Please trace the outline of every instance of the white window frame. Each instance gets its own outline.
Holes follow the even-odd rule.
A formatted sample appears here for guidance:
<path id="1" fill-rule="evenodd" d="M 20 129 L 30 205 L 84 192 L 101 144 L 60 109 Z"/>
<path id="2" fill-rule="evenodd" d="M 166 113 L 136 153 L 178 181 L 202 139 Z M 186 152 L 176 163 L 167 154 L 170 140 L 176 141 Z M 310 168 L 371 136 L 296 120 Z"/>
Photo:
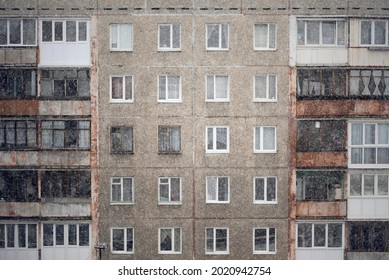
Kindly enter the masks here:
<path id="1" fill-rule="evenodd" d="M 0 45 L 2 47 L 22 46 L 37 46 L 37 37 L 38 27 L 36 19 L 32 18 L 3 18 L 0 20 L 5 20 L 6 22 L 7 41 L 6 44 L 4 44 Z M 23 38 L 24 26 L 24 20 L 34 20 L 35 24 L 35 29 L 34 33 L 35 41 L 33 44 L 24 44 L 23 42 L 24 36 Z M 11 44 L 10 41 L 10 20 L 19 20 L 21 25 L 20 32 L 20 44 Z"/>
<path id="2" fill-rule="evenodd" d="M 180 51 L 181 49 L 181 25 L 179 24 L 159 24 L 158 27 L 158 50 L 161 51 Z M 161 31 L 161 27 L 169 27 L 170 32 L 170 36 L 169 40 L 170 46 L 161 46 L 160 43 L 161 43 L 160 39 Z M 178 47 L 174 47 L 173 45 L 174 39 L 174 31 L 173 31 L 175 26 L 179 28 L 179 43 L 178 41 L 179 46 Z"/>
<path id="3" fill-rule="evenodd" d="M 257 227 L 253 228 L 253 254 L 276 254 L 277 250 L 277 232 L 275 228 L 273 226 L 272 228 L 268 227 Z M 255 236 L 256 230 L 266 230 L 266 249 L 264 250 L 256 250 L 255 245 Z M 270 229 L 274 230 L 274 250 L 270 250 Z"/>
<path id="4" fill-rule="evenodd" d="M 352 198 L 388 198 L 389 196 L 389 174 L 371 173 L 364 172 L 362 173 L 349 173 L 348 175 L 349 197 Z M 361 193 L 359 194 L 352 194 L 351 176 L 352 176 L 355 175 L 361 176 Z M 372 190 L 374 194 L 365 194 L 365 192 L 366 184 L 365 186 L 366 176 L 374 176 L 374 185 Z M 387 182 L 386 189 L 387 193 L 385 194 L 380 194 L 378 193 L 379 187 L 378 189 L 379 176 L 387 177 L 386 178 Z"/>
<path id="5" fill-rule="evenodd" d="M 297 26 L 299 21 L 305 22 L 304 23 L 304 43 L 302 44 L 301 45 L 297 39 L 297 43 L 298 47 L 303 47 L 301 46 L 310 47 L 346 47 L 347 45 L 347 20 L 344 18 L 336 18 L 338 19 L 332 18 L 322 18 L 318 19 L 312 18 L 308 19 L 301 18 L 303 19 L 297 19 Z M 335 43 L 331 44 L 327 44 L 323 43 L 323 22 L 334 22 L 336 23 L 335 30 Z M 319 43 L 317 44 L 311 44 L 307 42 L 307 22 L 319 22 Z M 343 22 L 344 24 L 344 44 L 338 44 L 338 34 L 340 27 L 339 22 Z M 297 36 L 298 38 L 299 34 L 297 31 Z"/>
<path id="6" fill-rule="evenodd" d="M 228 51 L 229 49 L 229 24 L 221 23 L 208 23 L 210 24 L 206 24 L 206 36 L 205 38 L 206 50 L 211 51 Z M 208 46 L 208 28 L 211 26 L 218 26 L 219 30 L 218 47 L 212 47 Z M 228 29 L 227 30 L 226 47 L 223 47 L 222 44 L 223 38 L 222 40 L 223 32 L 222 33 L 223 26 Z"/>
<path id="7" fill-rule="evenodd" d="M 158 177 L 158 204 L 161 205 L 181 205 L 182 203 L 182 178 L 177 176 L 160 176 L 162 177 Z M 178 179 L 179 181 L 179 200 L 175 201 L 176 200 L 171 200 L 172 192 L 172 179 Z M 161 198 L 161 185 L 165 185 L 168 184 L 169 201 L 162 201 Z M 166 180 L 167 178 L 168 182 L 166 183 L 161 182 L 161 180 Z"/>
<path id="8" fill-rule="evenodd" d="M 349 168 L 389 168 L 389 163 L 378 163 L 378 153 L 379 155 L 378 149 L 382 148 L 389 149 L 389 135 L 387 135 L 388 140 L 388 144 L 378 144 L 378 132 L 379 134 L 378 127 L 380 125 L 385 125 L 389 126 L 389 122 L 373 121 L 361 121 L 357 122 L 348 122 L 348 164 Z M 353 144 L 352 137 L 352 124 L 358 124 L 362 125 L 362 144 Z M 375 127 L 374 137 L 375 143 L 373 144 L 364 144 L 365 140 L 366 126 L 369 125 L 374 125 Z M 364 163 L 365 159 L 365 149 L 369 149 L 375 149 L 375 163 Z M 352 159 L 353 149 L 361 149 L 361 163 L 352 163 Z"/>
<path id="9" fill-rule="evenodd" d="M 254 153 L 277 153 L 277 130 L 276 126 L 255 126 L 253 132 L 253 139 Z M 264 141 L 263 140 L 264 134 L 263 132 L 264 128 L 274 128 L 274 149 L 264 149 L 263 145 Z M 256 146 L 256 130 L 259 129 L 260 131 L 260 145 L 259 150 Z"/>
<path id="10" fill-rule="evenodd" d="M 109 25 L 110 39 L 110 51 L 127 51 L 132 52 L 133 50 L 134 39 L 133 24 L 129 23 L 113 23 Z M 130 46 L 126 47 L 121 47 L 120 32 L 119 28 L 126 28 L 124 27 L 128 26 L 130 34 Z M 113 29 L 116 26 L 117 35 L 116 33 L 117 39 L 117 47 L 113 47 L 112 44 L 113 44 L 112 40 L 112 36 L 114 31 Z"/>
<path id="11" fill-rule="evenodd" d="M 365 19 L 359 21 L 359 31 L 360 36 L 359 41 L 360 46 L 364 46 L 379 47 L 388 46 L 389 44 L 389 20 L 385 19 L 375 19 L 373 20 Z M 375 28 L 376 22 L 385 22 L 385 43 L 383 44 L 376 44 L 375 41 L 375 34 L 376 36 Z M 362 40 L 362 23 L 365 22 L 370 22 L 371 30 L 370 43 L 363 43 Z"/>
<path id="12" fill-rule="evenodd" d="M 163 227 L 158 229 L 158 254 L 182 254 L 182 229 L 179 227 Z M 161 240 L 161 231 L 163 230 L 170 230 L 171 240 L 171 246 L 172 246 L 171 250 L 161 250 L 161 242 L 163 242 L 163 240 Z M 178 251 L 175 250 L 175 242 L 177 237 L 175 233 L 175 230 L 179 230 L 179 240 L 180 242 Z"/>
<path id="13" fill-rule="evenodd" d="M 228 75 L 207 75 L 205 78 L 205 82 L 206 86 L 205 95 L 206 102 L 229 102 L 230 100 L 230 79 Z M 217 82 L 216 82 L 218 78 L 227 78 L 227 83 L 226 87 L 227 89 L 226 96 L 225 98 L 216 96 L 217 90 Z M 212 94 L 212 98 L 209 98 L 208 95 L 208 91 L 210 87 L 209 83 L 208 85 L 208 80 L 209 78 L 213 78 L 213 85 Z"/>
<path id="14" fill-rule="evenodd" d="M 40 20 L 40 43 L 43 44 L 59 44 L 57 43 L 64 44 L 85 44 L 89 43 L 89 20 L 83 19 L 75 19 L 71 18 L 67 19 L 52 19 L 46 18 Z M 67 22 L 74 22 L 72 21 L 76 22 L 76 40 L 74 41 L 68 41 L 67 38 Z M 44 37 L 43 36 L 43 22 L 51 22 L 52 28 L 52 30 L 51 41 L 43 41 Z M 55 23 L 62 23 L 62 40 L 55 40 Z M 80 40 L 79 35 L 80 27 L 80 23 L 85 23 L 86 25 L 86 40 Z"/>
<path id="15" fill-rule="evenodd" d="M 158 97 L 158 102 L 163 103 L 175 103 L 182 102 L 181 87 L 181 76 L 175 75 L 159 75 L 157 81 L 158 79 L 158 94 L 157 99 Z M 172 78 L 177 79 L 178 77 L 178 98 L 171 98 L 168 96 L 172 93 L 169 93 L 169 78 L 172 79 Z M 161 94 L 160 89 L 162 85 L 162 77 L 166 78 L 165 79 L 165 84 L 163 85 L 165 88 L 165 94 L 164 98 L 161 98 Z"/>
<path id="16" fill-rule="evenodd" d="M 71 248 L 85 248 L 90 247 L 92 246 L 91 231 L 91 224 L 86 222 L 82 224 L 81 220 L 79 223 L 62 223 L 46 222 L 41 224 L 41 243 L 44 248 L 50 248 L 57 247 L 62 248 L 66 247 Z M 53 244 L 51 245 L 44 245 L 45 238 L 44 233 L 44 225 L 49 225 L 53 226 Z M 86 224 L 88 227 L 88 245 L 80 245 L 81 239 L 80 241 L 81 232 L 80 227 L 81 225 L 85 226 Z M 61 244 L 57 245 L 56 242 L 56 234 L 57 226 L 61 226 L 59 225 L 63 226 L 64 234 L 63 239 L 64 237 L 64 244 Z M 70 236 L 69 237 L 70 226 L 75 226 L 75 231 L 76 229 L 75 236 L 75 245 L 73 244 L 69 244 L 69 240 Z"/>
<path id="17" fill-rule="evenodd" d="M 110 76 L 110 102 L 113 103 L 133 103 L 134 101 L 134 79 L 132 75 L 114 75 Z M 122 97 L 120 98 L 113 98 L 113 90 L 112 92 L 113 81 L 112 83 L 113 78 L 121 78 L 122 80 Z M 131 90 L 130 88 L 131 94 L 131 98 L 127 99 L 126 98 L 126 89 L 127 91 L 126 84 L 126 79 L 131 79 Z"/>
<path id="18" fill-rule="evenodd" d="M 206 176 L 206 203 L 213 204 L 226 204 L 230 203 L 230 178 L 227 176 Z M 218 193 L 219 195 L 219 187 L 220 187 L 219 183 L 219 179 L 223 179 L 221 178 L 225 179 L 226 177 L 227 181 L 227 200 L 219 200 Z M 216 186 L 214 186 L 214 194 L 216 199 L 212 200 L 214 199 L 209 198 L 209 194 L 211 186 L 210 185 L 210 180 L 212 179 L 216 179 Z"/>
<path id="19" fill-rule="evenodd" d="M 229 136 L 229 126 L 206 126 L 206 136 L 205 143 L 206 153 L 229 153 L 229 141 L 230 143 Z M 220 129 L 226 129 L 226 149 L 217 149 L 217 130 Z M 208 130 L 211 129 L 212 129 L 212 133 L 213 137 L 212 140 L 212 144 L 213 148 L 211 149 L 208 148 Z"/>
<path id="20" fill-rule="evenodd" d="M 256 102 L 277 102 L 277 75 L 273 74 L 261 74 L 253 76 L 253 101 Z M 257 97 L 256 87 L 257 83 L 257 77 L 261 77 L 266 79 L 266 85 L 265 92 L 266 96 L 265 98 Z M 274 87 L 275 89 L 274 98 L 270 98 L 270 85 L 271 81 L 274 81 Z"/>
<path id="21" fill-rule="evenodd" d="M 134 177 L 126 176 L 122 177 L 116 176 L 110 178 L 110 182 L 111 200 L 111 205 L 114 204 L 134 204 Z M 124 181 L 126 179 L 132 180 L 131 181 L 131 191 L 130 189 L 132 200 L 124 200 L 123 196 L 124 192 L 124 186 L 125 188 Z M 120 196 L 121 196 L 120 200 L 113 200 L 113 191 L 112 189 L 114 185 L 120 186 Z M 120 180 L 120 182 L 114 182 L 114 180 Z"/>
<path id="22" fill-rule="evenodd" d="M 0 224 L 3 228 L 3 236 L 1 236 L 2 241 L 4 241 L 4 247 L 0 247 L 0 253 L 1 251 L 10 250 L 38 250 L 38 242 L 39 244 L 38 237 L 38 224 L 34 223 L 30 223 L 26 221 L 26 223 L 14 223 L 14 222 L 10 220 L 11 221 L 2 221 Z M 29 231 L 29 227 L 31 226 L 35 226 L 35 246 L 33 247 L 30 246 Z M 25 226 L 24 239 L 24 246 L 20 246 L 20 241 L 19 237 L 20 233 L 19 227 L 21 226 Z M 8 246 L 10 242 L 9 243 L 8 236 L 8 226 L 12 226 L 13 228 L 13 241 L 12 239 L 13 246 Z"/>
<path id="23" fill-rule="evenodd" d="M 112 227 L 110 231 L 110 241 L 111 253 L 114 254 L 134 254 L 135 248 L 135 231 L 133 227 Z M 115 230 L 123 230 L 124 232 L 124 237 L 123 241 L 124 245 L 124 250 L 122 251 L 116 251 L 114 250 L 113 241 L 113 231 Z M 131 229 L 132 231 L 132 249 L 131 251 L 127 251 L 127 237 L 128 239 L 127 233 L 127 229 Z"/>
<path id="24" fill-rule="evenodd" d="M 339 221 L 340 222 L 334 221 L 330 221 L 328 222 L 296 222 L 296 248 L 299 249 L 306 249 L 310 250 L 315 249 L 333 249 L 337 250 L 340 249 L 344 249 L 345 243 L 345 226 L 343 222 Z M 342 245 L 339 247 L 329 247 L 328 244 L 328 225 L 331 224 L 341 224 L 342 226 L 342 234 L 341 238 L 342 240 Z M 311 246 L 304 247 L 299 247 L 298 244 L 299 237 L 298 232 L 298 226 L 302 224 L 311 224 Z M 315 245 L 315 225 L 325 225 L 325 245 L 323 246 L 319 246 Z"/>
<path id="25" fill-rule="evenodd" d="M 253 200 L 254 204 L 276 204 L 278 203 L 277 198 L 277 177 L 275 176 L 257 176 L 253 178 Z M 256 200 L 256 180 L 259 179 L 263 179 L 264 183 L 264 199 L 262 200 Z M 275 181 L 275 199 L 274 201 L 266 199 L 268 198 L 268 179 L 274 179 Z"/>
<path id="26" fill-rule="evenodd" d="M 253 29 L 253 46 L 254 50 L 263 51 L 273 51 L 277 49 L 277 24 L 275 23 L 255 23 Z M 256 44 L 256 27 L 260 25 L 266 25 L 267 27 L 267 34 L 266 47 L 258 47 Z M 274 36 L 274 47 L 270 47 L 270 41 L 271 36 Z M 274 26 L 274 34 L 270 34 L 271 32 L 271 26 Z"/>
<path id="27" fill-rule="evenodd" d="M 224 255 L 229 254 L 229 228 L 225 227 L 206 227 L 205 230 L 205 254 L 208 255 Z M 226 230 L 226 250 L 222 251 L 217 250 L 216 233 L 217 230 Z M 208 229 L 212 229 L 213 231 L 213 236 L 212 240 L 213 242 L 213 246 L 212 251 L 207 251 L 207 231 Z"/>

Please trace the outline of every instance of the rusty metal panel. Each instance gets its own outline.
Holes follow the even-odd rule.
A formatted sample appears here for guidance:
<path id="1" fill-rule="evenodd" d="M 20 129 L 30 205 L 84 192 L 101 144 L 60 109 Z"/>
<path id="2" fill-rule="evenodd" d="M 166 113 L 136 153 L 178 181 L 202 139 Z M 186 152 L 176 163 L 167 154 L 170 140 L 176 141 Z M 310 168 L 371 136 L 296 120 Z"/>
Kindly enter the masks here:
<path id="1" fill-rule="evenodd" d="M 36 217 L 40 216 L 40 203 L 36 202 L 24 203 L 26 202 L 10 202 L 0 201 L 0 216 L 5 217 Z"/>
<path id="2" fill-rule="evenodd" d="M 345 217 L 347 214 L 346 199 L 341 201 L 298 201 L 296 204 L 296 216 L 299 217 Z"/>
<path id="3" fill-rule="evenodd" d="M 10 99 L 6 100 L 2 99 L 4 100 L 0 100 L 0 115 L 7 116 L 11 115 L 16 116 L 35 116 L 39 114 L 39 101 L 37 100 L 14 100 Z"/>
<path id="4" fill-rule="evenodd" d="M 347 167 L 347 152 L 298 152 L 297 155 L 297 164 L 296 162 L 297 167 L 321 167 L 325 166 L 338 167 Z"/>

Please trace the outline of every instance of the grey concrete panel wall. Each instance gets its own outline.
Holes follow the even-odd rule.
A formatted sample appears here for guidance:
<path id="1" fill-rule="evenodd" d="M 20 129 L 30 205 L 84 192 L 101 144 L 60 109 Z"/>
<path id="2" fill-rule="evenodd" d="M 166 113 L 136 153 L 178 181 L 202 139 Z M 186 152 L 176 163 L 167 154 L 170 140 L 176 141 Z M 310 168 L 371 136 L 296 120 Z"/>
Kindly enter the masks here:
<path id="1" fill-rule="evenodd" d="M 91 110 L 90 101 L 61 101 L 58 100 L 54 101 L 39 101 L 39 114 L 44 116 L 45 115 L 53 116 L 57 115 L 64 116 L 91 116 Z"/>

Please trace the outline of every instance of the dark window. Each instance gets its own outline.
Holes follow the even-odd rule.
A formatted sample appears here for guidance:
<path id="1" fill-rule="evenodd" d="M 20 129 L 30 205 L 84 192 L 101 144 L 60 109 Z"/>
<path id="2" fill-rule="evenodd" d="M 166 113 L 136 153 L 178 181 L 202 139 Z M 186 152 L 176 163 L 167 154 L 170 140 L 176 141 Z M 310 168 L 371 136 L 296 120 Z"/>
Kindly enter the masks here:
<path id="1" fill-rule="evenodd" d="M 111 153 L 133 153 L 133 128 L 131 127 L 111 127 Z"/>
<path id="2" fill-rule="evenodd" d="M 343 188 L 344 174 L 343 172 L 325 171 L 297 171 L 297 200 L 332 200 L 343 199 Z"/>
<path id="3" fill-rule="evenodd" d="M 181 131 L 180 127 L 160 126 L 158 127 L 159 151 L 159 152 L 164 153 L 179 153 L 181 150 Z"/>
<path id="4" fill-rule="evenodd" d="M 85 69 L 71 69 L 67 70 L 41 70 L 41 92 L 40 96 L 43 98 L 52 99 L 90 99 L 90 81 L 89 70 Z"/>
<path id="5" fill-rule="evenodd" d="M 69 148 L 90 149 L 90 121 L 72 120 L 60 120 L 56 121 L 42 121 L 42 148 Z"/>
<path id="6" fill-rule="evenodd" d="M 34 97 L 36 94 L 36 70 L 32 69 L 0 69 L 0 98 L 25 98 Z"/>
<path id="7" fill-rule="evenodd" d="M 298 97 L 321 98 L 329 98 L 333 97 L 346 96 L 346 89 L 347 81 L 346 70 L 342 69 L 303 69 L 297 71 L 297 93 Z"/>
<path id="8" fill-rule="evenodd" d="M 387 70 L 376 69 L 372 70 L 350 70 L 350 84 L 349 88 L 350 96 L 354 97 L 365 98 L 372 98 L 389 97 L 389 71 Z"/>
<path id="9" fill-rule="evenodd" d="M 36 45 L 36 21 L 33 19 L 0 19 L 0 45 L 19 46 L 23 46 Z"/>
<path id="10" fill-rule="evenodd" d="M 389 252 L 389 222 L 380 222 L 377 221 L 373 222 L 351 222 L 349 225 L 349 248 L 351 252 Z"/>
<path id="11" fill-rule="evenodd" d="M 0 120 L 0 149 L 10 149 L 14 150 L 16 149 L 20 149 L 37 148 L 37 124 L 35 121 L 13 120 Z"/>
<path id="12" fill-rule="evenodd" d="M 74 43 L 87 41 L 88 34 L 87 25 L 86 21 L 73 20 L 63 21 L 59 20 L 53 21 L 46 20 L 42 22 L 42 42 L 53 42 L 53 37 L 55 42 L 74 42 Z M 54 31 L 54 38 L 53 35 L 53 29 Z M 78 30 L 78 36 L 76 35 Z"/>
<path id="13" fill-rule="evenodd" d="M 41 179 L 41 192 L 42 198 L 63 198 L 67 197 L 78 198 L 90 198 L 91 194 L 91 176 L 90 171 L 43 171 Z"/>
<path id="14" fill-rule="evenodd" d="M 37 201 L 38 197 L 37 178 L 37 171 L 20 171 L 4 170 L 0 170 L 0 199 L 4 199 L 6 201 L 24 202 L 28 202 Z"/>
<path id="15" fill-rule="evenodd" d="M 337 120 L 333 121 L 298 121 L 297 149 L 298 152 L 308 152 L 331 151 L 345 151 L 345 146 L 346 128 L 347 126 L 345 121 L 341 120 Z"/>

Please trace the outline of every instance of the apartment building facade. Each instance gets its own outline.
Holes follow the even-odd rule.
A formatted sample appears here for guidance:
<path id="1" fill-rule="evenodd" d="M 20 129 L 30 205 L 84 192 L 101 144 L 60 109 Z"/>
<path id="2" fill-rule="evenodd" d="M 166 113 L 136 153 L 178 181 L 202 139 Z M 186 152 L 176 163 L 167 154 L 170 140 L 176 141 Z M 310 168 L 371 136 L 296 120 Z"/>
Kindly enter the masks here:
<path id="1" fill-rule="evenodd" d="M 326 1 L 325 5 L 320 3 L 297 10 L 290 19 L 291 33 L 291 87 L 292 111 L 296 120 L 296 139 L 290 139 L 295 151 L 295 172 L 292 179 L 290 196 L 295 198 L 295 207 L 291 207 L 291 241 L 291 253 L 297 259 L 388 259 L 389 208 L 388 185 L 388 167 L 389 157 L 387 151 L 388 143 L 388 67 L 389 63 L 388 48 L 388 12 L 387 3 L 380 1 L 365 3 L 358 1 Z"/>
<path id="2" fill-rule="evenodd" d="M 100 0 L 76 1 L 14 1 L 2 0 L 0 7 L 0 259 L 388 259 L 389 230 L 388 153 L 389 7 L 385 1 L 353 1 L 252 0 L 232 1 L 153 0 L 125 1 Z"/>
<path id="3" fill-rule="evenodd" d="M 1 82 L 0 115 L 0 259 L 92 259 L 95 252 L 94 243 L 97 225 L 93 225 L 93 209 L 96 208 L 95 174 L 92 170 L 96 160 L 95 124 L 92 119 L 93 114 L 91 81 L 93 76 L 91 44 L 92 19 L 84 11 L 80 12 L 80 4 L 75 1 L 66 1 L 74 9 L 65 11 L 65 2 L 58 6 L 50 1 L 1 1 L 1 9 L 0 78 Z"/>

